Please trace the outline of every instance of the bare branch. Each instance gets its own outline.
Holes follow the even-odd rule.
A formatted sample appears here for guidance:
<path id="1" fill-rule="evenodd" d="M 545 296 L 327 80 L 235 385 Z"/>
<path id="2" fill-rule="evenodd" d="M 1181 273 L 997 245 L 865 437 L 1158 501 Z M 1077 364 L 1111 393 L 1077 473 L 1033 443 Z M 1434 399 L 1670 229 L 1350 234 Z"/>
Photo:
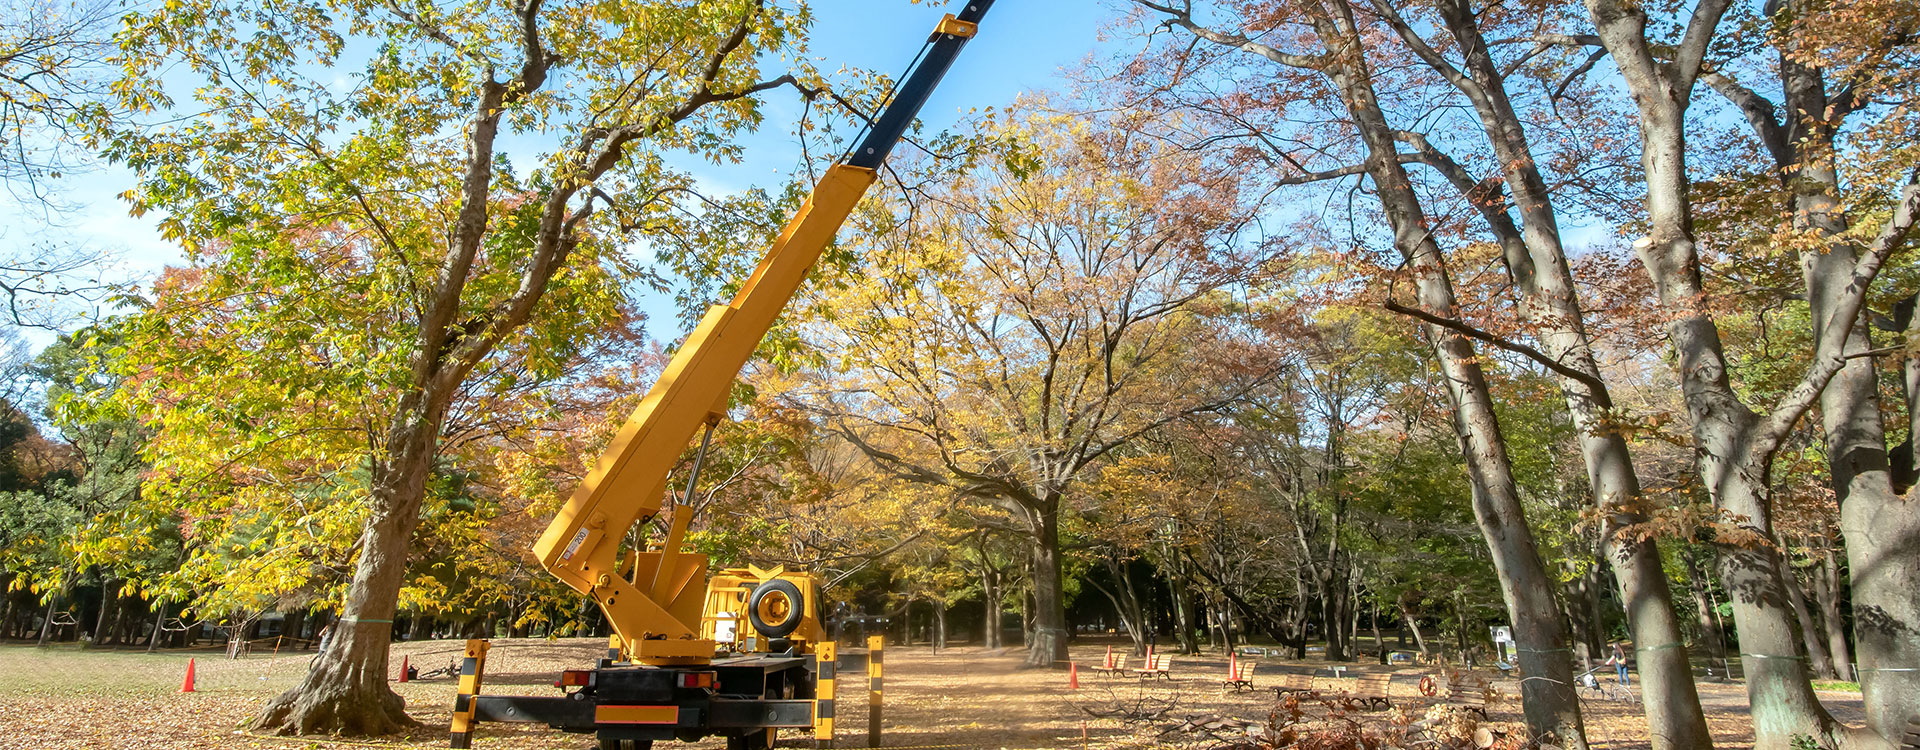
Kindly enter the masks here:
<path id="1" fill-rule="evenodd" d="M 1168 23 L 1180 26 L 1201 38 L 1218 45 L 1242 50 L 1286 66 L 1307 69 L 1319 69 L 1326 61 L 1326 55 L 1301 55 L 1282 51 L 1274 47 L 1253 40 L 1241 34 L 1221 32 L 1201 25 L 1193 19 L 1190 5 L 1184 5 L 1179 9 L 1147 0 L 1134 0 L 1139 5 L 1170 16 Z"/>

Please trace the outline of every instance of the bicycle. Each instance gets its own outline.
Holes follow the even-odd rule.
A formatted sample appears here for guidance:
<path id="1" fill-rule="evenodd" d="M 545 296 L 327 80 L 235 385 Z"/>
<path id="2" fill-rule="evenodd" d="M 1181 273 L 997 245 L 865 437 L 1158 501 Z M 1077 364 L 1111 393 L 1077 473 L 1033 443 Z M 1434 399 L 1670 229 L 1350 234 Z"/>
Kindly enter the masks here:
<path id="1" fill-rule="evenodd" d="M 1584 691 L 1591 694 L 1589 697 L 1606 700 L 1631 701 L 1633 697 L 1630 687 L 1596 677 L 1595 673 L 1603 667 L 1595 667 L 1575 676 L 1576 695 Z"/>

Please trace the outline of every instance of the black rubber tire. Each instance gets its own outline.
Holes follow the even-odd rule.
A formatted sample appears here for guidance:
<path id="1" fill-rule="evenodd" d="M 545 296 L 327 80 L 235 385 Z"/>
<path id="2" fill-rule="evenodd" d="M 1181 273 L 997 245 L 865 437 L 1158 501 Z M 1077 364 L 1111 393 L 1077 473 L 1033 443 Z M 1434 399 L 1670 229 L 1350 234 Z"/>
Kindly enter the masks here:
<path id="1" fill-rule="evenodd" d="M 597 742 L 600 750 L 652 750 L 653 740 L 630 740 L 602 739 Z"/>
<path id="2" fill-rule="evenodd" d="M 781 638 L 794 632 L 799 626 L 804 618 L 805 602 L 798 587 L 790 581 L 778 579 L 765 582 L 754 590 L 749 598 L 747 612 L 749 621 L 760 634 L 769 638 Z M 783 593 L 792 604 L 784 621 L 777 623 L 764 622 L 760 616 L 760 606 L 765 596 L 775 592 Z"/>

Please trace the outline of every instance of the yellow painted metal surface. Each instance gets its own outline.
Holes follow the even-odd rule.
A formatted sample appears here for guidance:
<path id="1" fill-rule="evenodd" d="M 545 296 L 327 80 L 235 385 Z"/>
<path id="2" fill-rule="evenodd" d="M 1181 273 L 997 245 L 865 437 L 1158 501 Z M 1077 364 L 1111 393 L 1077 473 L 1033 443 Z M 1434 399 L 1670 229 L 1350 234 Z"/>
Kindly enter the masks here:
<path id="1" fill-rule="evenodd" d="M 727 305 L 717 305 L 709 310 L 533 548 L 544 567 L 571 587 L 596 598 L 636 662 L 681 663 L 710 657 L 713 643 L 699 637 L 707 557 L 679 552 L 685 521 L 676 517 L 664 551 L 636 554 L 631 576 L 622 576 L 616 565 L 618 543 L 637 520 L 659 512 L 666 497 L 668 474 L 701 428 L 720 417 L 734 380 L 875 177 L 873 170 L 836 164 L 822 177 L 808 201 L 792 219 L 746 283 Z M 707 657 L 661 656 L 658 662 L 633 653 L 650 649 L 658 653 L 706 651 Z M 684 643 L 654 646 L 659 641 Z"/>
<path id="2" fill-rule="evenodd" d="M 813 725 L 814 739 L 825 747 L 832 748 L 836 707 L 835 697 L 837 682 L 837 643 L 829 640 L 817 644 L 815 654 L 818 663 Z"/>
<path id="3" fill-rule="evenodd" d="M 472 730 L 477 721 L 477 706 L 474 700 L 481 690 L 484 677 L 486 656 L 490 648 L 489 641 L 482 639 L 471 639 L 466 641 L 460 675 L 449 728 L 449 747 L 458 749 L 471 747 Z"/>
<path id="4" fill-rule="evenodd" d="M 873 748 L 881 747 L 883 727 L 883 689 L 884 635 L 870 635 L 868 639 L 867 674 L 868 678 L 868 747 Z"/>
<path id="5" fill-rule="evenodd" d="M 959 20 L 953 14 L 947 14 L 934 29 L 934 34 L 945 34 L 972 38 L 977 32 L 977 24 Z"/>
<path id="6" fill-rule="evenodd" d="M 817 574 L 803 571 L 789 571 L 783 566 L 765 569 L 749 565 L 745 568 L 730 568 L 717 571 L 709 581 L 702 615 L 701 638 L 713 641 L 719 648 L 736 652 L 766 652 L 769 643 L 754 630 L 747 615 L 749 598 L 754 590 L 766 581 L 782 579 L 792 582 L 802 593 L 802 616 L 800 624 L 785 640 L 799 647 L 804 654 L 826 644 L 826 633 L 819 620 L 827 603 L 821 598 L 820 589 L 823 581 Z"/>

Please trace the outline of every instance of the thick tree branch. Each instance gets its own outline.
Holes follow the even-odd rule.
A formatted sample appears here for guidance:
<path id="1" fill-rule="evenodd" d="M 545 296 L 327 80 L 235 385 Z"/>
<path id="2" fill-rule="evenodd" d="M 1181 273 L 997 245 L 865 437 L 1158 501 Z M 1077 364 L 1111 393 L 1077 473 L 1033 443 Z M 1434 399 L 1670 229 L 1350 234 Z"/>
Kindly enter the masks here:
<path id="1" fill-rule="evenodd" d="M 1719 71 L 1709 70 L 1702 75 L 1702 80 L 1739 109 L 1778 165 L 1786 165 L 1794 162 L 1791 145 L 1788 141 L 1787 129 L 1780 121 L 1777 105 L 1770 100 Z"/>
<path id="2" fill-rule="evenodd" d="M 1371 5 L 1380 17 L 1420 59 L 1466 95 L 1477 103 L 1484 99 L 1486 93 L 1483 87 L 1456 67 L 1422 38 L 1387 0 L 1370 0 Z"/>
<path id="3" fill-rule="evenodd" d="M 1673 72 L 1670 82 L 1680 96 L 1687 97 L 1705 64 L 1705 58 L 1721 19 L 1732 4 L 1732 0 L 1701 0 L 1695 6 L 1683 38 L 1674 53 Z"/>
<path id="4" fill-rule="evenodd" d="M 1388 299 L 1383 305 L 1387 310 L 1454 331 L 1466 336 L 1523 356 L 1538 363 L 1559 375 L 1576 381 L 1586 386 L 1596 405 L 1602 408 L 1612 408 L 1610 398 L 1603 382 L 1586 373 L 1562 363 L 1533 347 L 1506 339 L 1457 320 L 1434 315 L 1425 311 L 1405 306 Z"/>
<path id="5" fill-rule="evenodd" d="M 1815 361 L 1803 379 L 1775 406 L 1756 435 L 1750 450 L 1750 458 L 1770 458 L 1798 422 L 1816 403 L 1827 384 L 1850 361 L 1844 352 L 1850 331 L 1859 317 L 1868 288 L 1886 259 L 1903 244 L 1920 212 L 1920 170 L 1916 170 L 1905 185 L 1890 217 L 1856 265 L 1845 294 L 1834 303 L 1833 313 L 1824 325 Z"/>

